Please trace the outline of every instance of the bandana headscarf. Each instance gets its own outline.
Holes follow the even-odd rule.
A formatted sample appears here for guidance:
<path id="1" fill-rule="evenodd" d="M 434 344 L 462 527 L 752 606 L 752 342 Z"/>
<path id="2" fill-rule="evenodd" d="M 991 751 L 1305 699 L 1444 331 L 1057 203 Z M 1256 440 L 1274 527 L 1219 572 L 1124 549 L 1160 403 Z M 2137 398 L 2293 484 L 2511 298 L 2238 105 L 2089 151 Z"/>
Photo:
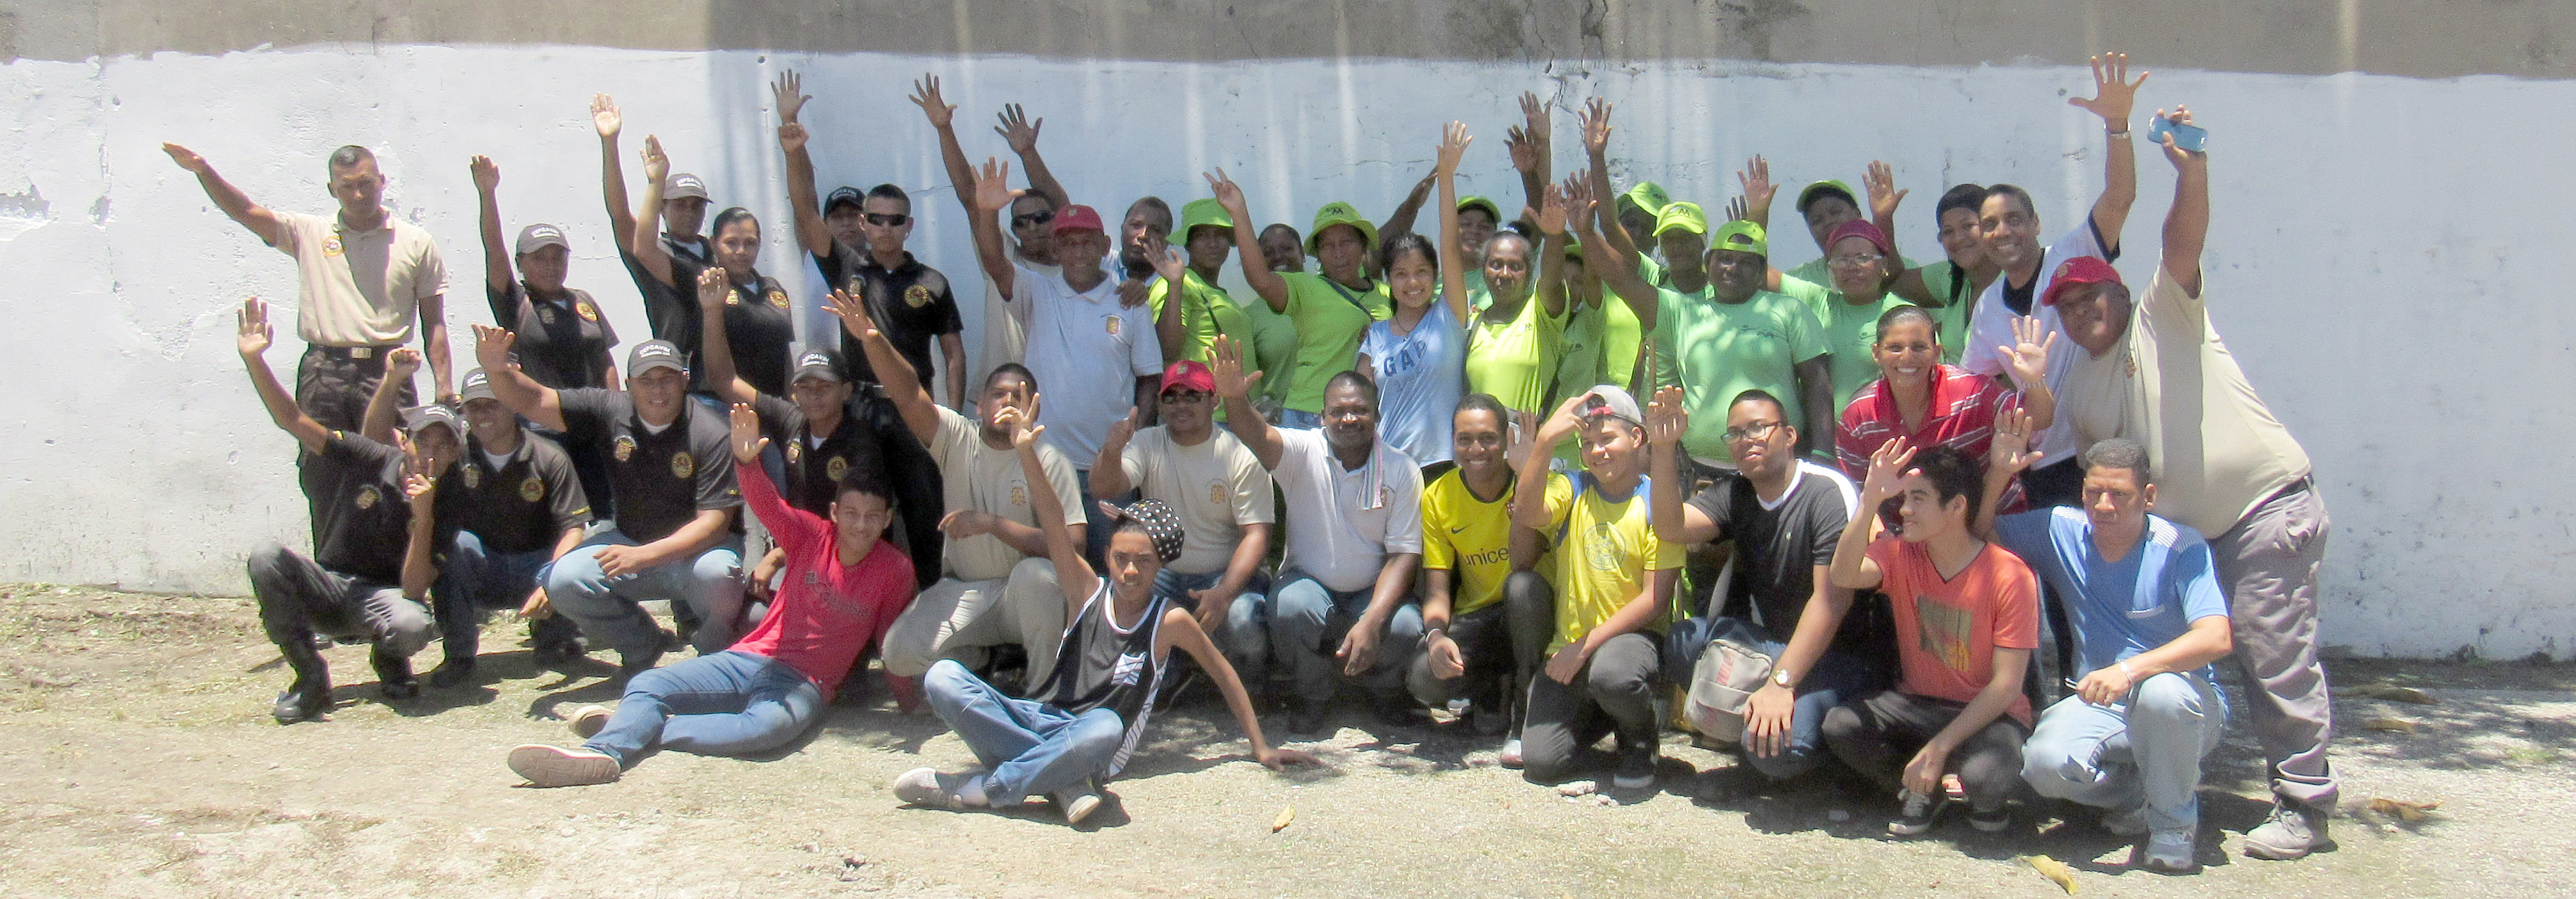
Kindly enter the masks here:
<path id="1" fill-rule="evenodd" d="M 1158 559 L 1165 564 L 1171 563 L 1182 554 L 1185 536 L 1183 527 L 1175 512 L 1159 501 L 1148 499 L 1133 503 L 1119 510 L 1120 516 L 1141 526 L 1150 540 Z"/>

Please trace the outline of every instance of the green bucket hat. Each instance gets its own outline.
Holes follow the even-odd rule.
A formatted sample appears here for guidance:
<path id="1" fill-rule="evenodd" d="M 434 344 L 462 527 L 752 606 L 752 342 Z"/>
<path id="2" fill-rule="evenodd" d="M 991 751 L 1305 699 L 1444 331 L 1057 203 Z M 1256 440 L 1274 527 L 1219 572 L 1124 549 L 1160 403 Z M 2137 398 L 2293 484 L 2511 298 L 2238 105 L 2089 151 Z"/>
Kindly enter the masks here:
<path id="1" fill-rule="evenodd" d="M 1364 244 L 1364 252 L 1373 254 L 1377 250 L 1379 237 L 1376 226 L 1364 217 L 1349 202 L 1335 201 L 1325 205 L 1317 211 L 1307 237 L 1305 247 L 1310 256 L 1318 255 L 1319 236 L 1328 228 L 1335 225 L 1351 225 L 1360 233 Z"/>
<path id="2" fill-rule="evenodd" d="M 1188 202 L 1183 208 L 1182 226 L 1179 232 L 1185 242 L 1193 229 L 1200 226 L 1211 226 L 1231 228 L 1235 225 L 1230 216 L 1215 198 L 1203 198 Z"/>

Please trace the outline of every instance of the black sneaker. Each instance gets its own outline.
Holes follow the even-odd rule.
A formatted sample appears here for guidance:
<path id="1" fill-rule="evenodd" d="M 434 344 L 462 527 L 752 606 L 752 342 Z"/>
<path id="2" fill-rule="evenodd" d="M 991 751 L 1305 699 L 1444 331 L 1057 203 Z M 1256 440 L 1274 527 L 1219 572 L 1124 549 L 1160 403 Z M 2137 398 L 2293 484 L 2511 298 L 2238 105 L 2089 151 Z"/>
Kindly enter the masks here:
<path id="1" fill-rule="evenodd" d="M 1622 790 L 1641 790 L 1653 787 L 1656 782 L 1655 768 L 1659 753 L 1656 741 L 1647 738 L 1632 745 L 1625 741 L 1621 741 L 1617 766 L 1612 781 L 1612 787 Z"/>
<path id="2" fill-rule="evenodd" d="M 1328 714 L 1320 704 L 1310 703 L 1302 699 L 1293 697 L 1285 700 L 1286 716 L 1286 734 L 1293 736 L 1328 736 L 1327 723 Z"/>
<path id="3" fill-rule="evenodd" d="M 532 650 L 532 661 L 535 666 L 542 668 L 550 668 L 566 664 L 580 659 L 586 656 L 586 651 L 578 640 L 551 641 L 538 644 Z"/>
<path id="4" fill-rule="evenodd" d="M 1905 837 L 1918 836 L 1932 829 L 1938 814 L 1947 801 L 1906 790 L 1900 793 L 1900 810 L 1898 816 L 1888 823 L 1887 829 L 1890 836 Z"/>
<path id="5" fill-rule="evenodd" d="M 419 696 L 420 688 L 413 674 L 408 656 L 394 655 L 381 647 L 371 648 L 370 659 L 371 665 L 379 677 L 381 691 L 385 698 L 397 700 Z"/>
<path id="6" fill-rule="evenodd" d="M 620 683 L 630 681 L 634 677 L 657 666 L 664 651 L 658 648 L 638 654 L 621 653 L 621 664 L 617 677 Z"/>
<path id="7" fill-rule="evenodd" d="M 1989 811 L 1970 810 L 1969 822 L 1976 831 L 1987 833 L 1997 833 L 2005 831 L 2011 826 L 2012 821 L 2009 809 L 2000 807 Z"/>
<path id="8" fill-rule="evenodd" d="M 444 659 L 439 667 L 433 671 L 429 678 L 430 687 L 441 689 L 453 687 L 465 682 L 471 678 L 477 665 L 476 659 L 472 657 L 449 657 Z"/>
<path id="9" fill-rule="evenodd" d="M 289 667 L 295 675 L 288 688 L 277 697 L 272 709 L 272 715 L 281 725 L 319 718 L 331 703 L 331 686 L 325 663 L 306 641 L 280 644 Z"/>

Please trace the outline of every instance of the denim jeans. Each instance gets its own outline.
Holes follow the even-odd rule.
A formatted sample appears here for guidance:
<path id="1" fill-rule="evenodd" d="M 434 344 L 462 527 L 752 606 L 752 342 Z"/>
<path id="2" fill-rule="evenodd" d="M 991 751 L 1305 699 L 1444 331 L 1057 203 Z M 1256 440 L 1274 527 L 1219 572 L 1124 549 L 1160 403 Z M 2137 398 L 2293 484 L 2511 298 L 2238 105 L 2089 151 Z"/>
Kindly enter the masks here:
<path id="1" fill-rule="evenodd" d="M 1268 576 L 1256 570 L 1227 608 L 1227 618 L 1210 637 L 1231 664 L 1247 690 L 1257 689 L 1266 681 L 1269 657 L 1264 601 L 1270 584 Z M 1158 572 L 1154 587 L 1155 596 L 1166 600 L 1175 606 L 1197 612 L 1197 602 L 1189 592 L 1211 588 L 1223 578 L 1223 570 L 1201 574 L 1184 574 L 1166 566 Z"/>
<path id="2" fill-rule="evenodd" d="M 1273 664 L 1281 666 L 1291 683 L 1292 695 L 1312 705 L 1329 702 L 1342 675 L 1343 661 L 1335 655 L 1348 631 L 1367 608 L 1375 587 L 1354 591 L 1333 591 L 1300 570 L 1285 570 L 1264 602 Z M 1424 631 L 1418 604 L 1408 601 L 1397 605 L 1379 638 L 1374 664 L 1356 679 L 1378 700 L 1401 700 L 1406 694 L 1404 677 Z"/>
<path id="3" fill-rule="evenodd" d="M 637 603 L 656 598 L 689 607 L 702 623 L 692 641 L 702 656 L 724 651 L 737 638 L 736 621 L 741 612 L 744 589 L 741 538 L 733 536 L 693 557 L 683 557 L 645 570 L 608 577 L 601 570 L 596 557 L 604 546 L 634 546 L 640 543 L 613 528 L 596 535 L 555 562 L 546 580 L 550 600 L 557 610 L 573 620 L 595 647 L 614 648 L 631 660 L 659 651 L 661 630 Z"/>
<path id="4" fill-rule="evenodd" d="M 2071 695 L 2045 710 L 2024 749 L 2022 776 L 2040 795 L 2116 810 L 2144 806 L 2150 828 L 2157 833 L 2194 833 L 2198 824 L 2196 790 L 2201 780 L 2201 760 L 2220 743 L 2228 707 L 2218 687 L 2196 674 L 2163 673 L 2135 684 L 2125 702 L 2104 707 Z"/>
<path id="5" fill-rule="evenodd" d="M 787 744 L 815 719 L 822 693 L 808 677 L 774 658 L 747 652 L 725 651 L 642 672 L 630 681 L 619 705 L 605 728 L 584 746 L 617 759 L 622 767 L 631 767 L 639 753 L 657 747 L 704 755 L 737 756 L 761 752 Z"/>
<path id="6" fill-rule="evenodd" d="M 1799 680 L 1795 693 L 1787 745 L 1779 755 L 1760 757 L 1748 748 L 1744 754 L 1746 762 L 1757 771 L 1777 781 L 1807 773 L 1830 756 L 1821 734 L 1826 713 L 1845 701 L 1892 685 L 1891 677 L 1878 663 L 1827 649 Z M 1714 617 L 1689 619 L 1675 624 L 1664 641 L 1664 673 L 1669 681 L 1687 687 L 1700 656 L 1714 637 L 1738 626 L 1736 619 Z M 1786 642 L 1764 639 L 1755 647 L 1778 661 L 1787 649 Z M 1768 637 L 1765 630 L 1744 622 L 1741 626 Z"/>
<path id="7" fill-rule="evenodd" d="M 1106 771 L 1123 742 L 1125 727 L 1117 713 L 1104 707 L 1077 714 L 1040 702 L 1012 698 L 979 678 L 958 661 L 944 659 L 932 665 L 924 679 L 924 691 L 935 714 L 960 736 L 987 771 L 983 785 L 990 806 L 1008 810 L 1030 795 L 1043 795 L 1072 787 Z"/>
<path id="8" fill-rule="evenodd" d="M 491 553 L 476 534 L 460 530 L 446 551 L 446 558 L 431 592 L 434 611 L 445 643 L 444 656 L 453 659 L 472 659 L 478 654 L 480 626 L 490 609 L 517 609 L 546 577 L 551 553 L 545 550 L 517 553 Z M 578 636 L 577 626 L 561 615 L 530 621 L 531 638 L 540 646 L 570 642 Z"/>

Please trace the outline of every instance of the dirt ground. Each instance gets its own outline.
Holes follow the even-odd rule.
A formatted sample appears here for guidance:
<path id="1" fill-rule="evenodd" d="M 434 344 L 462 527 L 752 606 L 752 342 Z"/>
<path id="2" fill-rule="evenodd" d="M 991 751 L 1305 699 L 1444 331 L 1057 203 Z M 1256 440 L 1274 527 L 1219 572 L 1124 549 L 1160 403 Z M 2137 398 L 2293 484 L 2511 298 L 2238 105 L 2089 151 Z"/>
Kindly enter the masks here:
<path id="1" fill-rule="evenodd" d="M 557 790 L 525 788 L 503 763 L 512 744 L 571 741 L 558 716 L 584 703 L 614 701 L 603 661 L 561 672 L 533 669 L 515 622 L 488 628 L 478 683 L 387 705 L 356 646 L 328 653 L 340 685 L 329 721 L 280 728 L 266 710 L 285 679 L 243 600 L 0 585 L 0 889 L 13 896 L 620 896 L 1538 896 L 1767 894 L 2060 895 L 2024 858 L 2043 854 L 2069 863 L 2085 896 L 2560 895 L 2575 874 L 2576 666 L 2345 661 L 2333 670 L 2339 686 L 2386 682 L 2421 688 L 2437 705 L 2344 698 L 2336 761 L 2347 780 L 2335 851 L 2290 864 L 2244 859 L 2237 844 L 2266 812 L 2259 755 L 2241 738 L 2219 751 L 2204 789 L 2203 874 L 2176 878 L 2129 870 L 2129 847 L 2095 828 L 2089 814 L 2046 805 L 2022 810 L 2018 834 L 1980 836 L 1952 818 L 1929 838 L 1901 843 L 1879 837 L 1893 802 L 1835 778 L 1772 788 L 1722 754 L 1667 736 L 1659 786 L 1650 796 L 1563 796 L 1494 766 L 1494 746 L 1448 724 L 1371 733 L 1354 714 L 1333 739 L 1296 744 L 1325 756 L 1329 768 L 1274 775 L 1251 762 L 1222 707 L 1204 699 L 1158 719 L 1110 804 L 1079 829 L 1042 804 L 1009 816 L 900 808 L 883 785 L 914 765 L 960 766 L 971 757 L 932 717 L 896 715 L 888 704 L 841 705 L 802 743 L 762 761 L 656 755 L 610 786 Z M 2424 822 L 2394 820 L 2363 808 L 2374 796 L 2441 804 Z M 2381 718 L 2413 723 L 2413 733 L 2366 729 Z M 1275 834 L 1270 825 L 1289 806 L 1295 821 Z"/>

